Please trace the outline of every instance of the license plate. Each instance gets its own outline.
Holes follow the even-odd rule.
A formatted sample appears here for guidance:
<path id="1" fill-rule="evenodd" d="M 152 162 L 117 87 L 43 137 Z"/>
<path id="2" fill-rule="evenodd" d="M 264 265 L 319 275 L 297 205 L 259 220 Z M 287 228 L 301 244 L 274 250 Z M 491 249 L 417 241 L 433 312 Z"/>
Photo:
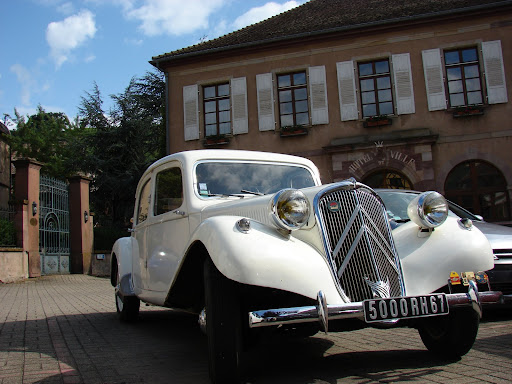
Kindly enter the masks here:
<path id="1" fill-rule="evenodd" d="M 423 296 L 388 298 L 376 298 L 363 301 L 364 307 L 365 322 L 373 322 L 389 320 L 445 315 L 449 313 L 448 303 L 445 294 L 432 294 Z"/>

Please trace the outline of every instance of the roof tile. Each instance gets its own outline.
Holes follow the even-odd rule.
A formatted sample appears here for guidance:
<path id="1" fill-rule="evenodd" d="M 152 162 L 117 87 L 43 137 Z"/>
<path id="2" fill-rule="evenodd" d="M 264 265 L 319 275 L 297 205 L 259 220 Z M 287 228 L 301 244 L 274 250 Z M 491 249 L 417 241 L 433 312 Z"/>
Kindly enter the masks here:
<path id="1" fill-rule="evenodd" d="M 360 28 L 369 24 L 378 24 L 397 22 L 412 18 L 420 19 L 434 17 L 444 13 L 462 13 L 481 8 L 487 8 L 511 5 L 511 0 L 499 1 L 491 0 L 344 0 L 311 0 L 305 4 L 260 22 L 212 40 L 153 57 L 153 62 L 170 61 L 194 55 L 201 55 L 217 51 L 234 49 L 247 46 L 270 43 L 276 41 L 291 39 L 307 35 L 312 35 Z"/>

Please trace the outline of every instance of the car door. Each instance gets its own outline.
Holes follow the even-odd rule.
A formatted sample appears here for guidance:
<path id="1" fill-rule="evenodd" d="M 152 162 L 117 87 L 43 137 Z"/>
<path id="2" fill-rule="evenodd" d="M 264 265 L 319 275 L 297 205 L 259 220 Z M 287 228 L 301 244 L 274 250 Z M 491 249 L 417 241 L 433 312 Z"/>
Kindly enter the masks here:
<path id="1" fill-rule="evenodd" d="M 150 218 L 151 198 L 151 174 L 142 179 L 140 185 L 142 185 L 138 192 L 136 205 L 136 209 L 133 220 L 134 220 L 132 235 L 131 234 L 132 242 L 132 278 L 134 287 L 138 292 L 146 287 L 146 270 L 147 270 L 145 253 L 148 224 L 148 219 Z"/>
<path id="2" fill-rule="evenodd" d="M 152 214 L 148 221 L 145 253 L 147 270 L 147 288 L 152 291 L 164 292 L 168 291 L 182 259 L 189 236 L 189 228 L 187 206 L 184 200 L 182 171 L 179 162 L 170 162 L 157 169 L 154 179 L 154 187 L 152 207 Z"/>

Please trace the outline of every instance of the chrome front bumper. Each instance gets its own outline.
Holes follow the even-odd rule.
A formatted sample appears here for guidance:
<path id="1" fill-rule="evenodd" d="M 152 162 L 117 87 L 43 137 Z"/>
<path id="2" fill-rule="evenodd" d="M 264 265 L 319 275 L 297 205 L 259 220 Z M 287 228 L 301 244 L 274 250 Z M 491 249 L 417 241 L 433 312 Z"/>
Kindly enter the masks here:
<path id="1" fill-rule="evenodd" d="M 354 318 L 364 321 L 364 309 L 363 302 L 356 302 L 343 304 L 331 305 L 326 304 L 326 299 L 324 294 L 320 291 L 317 297 L 318 304 L 315 306 L 310 306 L 262 310 L 249 312 L 249 324 L 250 328 L 254 328 L 297 323 L 302 323 L 319 321 L 323 329 L 327 334 L 329 320 L 349 319 Z M 502 293 L 497 291 L 478 292 L 477 284 L 470 284 L 467 293 L 446 294 L 448 304 L 450 309 L 460 307 L 471 307 L 481 315 L 481 310 L 482 304 L 497 304 L 502 302 Z"/>

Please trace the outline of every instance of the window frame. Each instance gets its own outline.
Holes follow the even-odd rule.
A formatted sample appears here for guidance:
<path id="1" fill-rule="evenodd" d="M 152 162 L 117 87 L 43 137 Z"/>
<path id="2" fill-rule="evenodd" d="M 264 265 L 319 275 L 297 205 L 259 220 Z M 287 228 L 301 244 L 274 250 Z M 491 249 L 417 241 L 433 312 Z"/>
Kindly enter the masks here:
<path id="1" fill-rule="evenodd" d="M 203 110 L 202 117 L 203 115 L 204 134 L 204 138 L 225 135 L 232 135 L 233 129 L 232 102 L 231 98 L 232 96 L 231 85 L 229 81 L 225 82 L 221 82 L 214 84 L 203 85 L 202 88 Z M 207 115 L 214 113 L 210 112 L 207 112 L 207 103 L 215 102 L 215 124 L 207 124 Z M 221 129 L 220 125 L 228 122 L 228 121 L 220 121 L 220 112 L 229 112 L 229 128 L 229 132 L 225 132 L 221 133 Z M 206 98 L 206 89 L 211 88 L 215 88 L 215 96 Z M 225 100 L 229 100 L 229 105 L 227 109 L 220 110 L 219 103 Z M 228 93 L 227 95 L 219 95 L 219 87 L 227 85 Z M 208 134 L 208 126 L 215 126 L 215 134 Z"/>
<path id="2" fill-rule="evenodd" d="M 395 114 L 396 104 L 393 85 L 394 85 L 394 81 L 392 72 L 391 61 L 389 57 L 378 58 L 378 59 L 356 61 L 359 93 L 359 100 L 361 107 L 361 117 L 364 119 L 379 116 L 390 116 Z M 368 91 L 363 91 L 362 80 L 373 80 L 373 91 L 375 94 L 375 99 L 373 103 L 365 103 L 362 95 Z M 389 90 L 390 96 L 391 96 L 390 100 L 379 101 L 379 90 Z M 361 65 L 372 64 L 372 74 L 368 75 L 361 75 Z M 377 73 L 376 68 L 376 63 L 383 62 L 387 62 L 388 69 L 387 72 L 383 72 Z M 376 114 L 369 115 L 365 115 L 364 106 L 374 104 L 375 104 L 376 110 Z M 378 79 L 388 77 L 389 77 L 389 87 L 385 88 L 378 88 Z M 379 104 L 387 103 L 391 102 L 391 113 L 381 113 Z"/>
<path id="3" fill-rule="evenodd" d="M 298 70 L 289 72 L 277 73 L 276 72 L 277 93 L 277 98 L 279 117 L 279 126 L 282 130 L 283 127 L 298 126 L 307 127 L 311 126 L 311 115 L 310 100 L 308 78 L 308 72 L 305 68 L 304 70 Z M 307 112 L 307 123 L 303 124 L 297 124 L 297 114 L 303 114 Z M 286 76 L 290 76 L 290 85 L 280 87 L 279 82 L 279 78 Z M 304 74 L 305 81 L 304 84 L 294 84 L 294 75 Z M 306 112 L 302 111 L 297 112 L 296 107 L 296 103 L 306 101 L 307 110 Z M 305 89 L 306 99 L 296 99 L 295 90 Z M 282 101 L 281 92 L 285 91 L 291 91 L 291 101 Z M 282 125 L 282 116 L 292 116 L 293 123 L 290 125 Z M 291 103 L 292 109 L 292 113 L 282 113 L 282 105 Z"/>
<path id="4" fill-rule="evenodd" d="M 152 198 L 151 183 L 151 178 L 148 178 L 144 183 L 140 190 L 138 195 L 137 206 L 136 225 L 144 223 L 150 216 L 151 202 Z M 144 198 L 148 200 L 145 202 L 146 208 L 146 216 L 141 219 L 141 214 L 142 206 L 141 202 L 144 202 Z"/>
<path id="5" fill-rule="evenodd" d="M 183 205 L 184 200 L 183 181 L 183 173 L 180 167 L 176 165 L 160 170 L 155 176 L 154 198 L 153 205 L 153 216 L 158 216 L 175 210 L 179 208 Z M 164 173 L 169 172 L 175 172 L 176 170 L 179 171 L 180 187 L 181 193 L 179 205 L 175 203 L 166 208 L 160 211 L 159 203 L 162 198 L 159 198 L 160 191 L 159 188 L 159 182 L 160 178 Z M 175 197 L 170 197 L 170 199 L 178 199 Z"/>
<path id="6" fill-rule="evenodd" d="M 479 46 L 466 46 L 462 47 L 452 48 L 442 50 L 442 56 L 445 79 L 448 108 L 453 109 L 476 105 L 480 106 L 485 105 L 485 98 L 483 77 L 482 64 L 482 58 L 480 57 Z M 474 92 L 476 91 L 468 91 L 466 80 L 469 79 L 478 79 L 479 89 L 481 99 L 481 103 L 468 103 L 468 92 Z M 476 66 L 478 70 L 478 77 L 466 77 L 464 67 Z M 463 61 L 463 52 L 471 49 L 474 50 L 476 55 L 476 60 L 468 61 Z M 450 92 L 450 82 L 454 81 L 461 81 L 462 85 L 462 92 Z M 453 68 L 460 68 L 460 79 L 450 80 L 449 77 L 449 69 Z M 452 63 L 448 64 L 446 58 L 446 54 L 457 52 L 459 59 L 458 63 Z M 453 105 L 451 95 L 462 94 L 465 104 Z"/>

